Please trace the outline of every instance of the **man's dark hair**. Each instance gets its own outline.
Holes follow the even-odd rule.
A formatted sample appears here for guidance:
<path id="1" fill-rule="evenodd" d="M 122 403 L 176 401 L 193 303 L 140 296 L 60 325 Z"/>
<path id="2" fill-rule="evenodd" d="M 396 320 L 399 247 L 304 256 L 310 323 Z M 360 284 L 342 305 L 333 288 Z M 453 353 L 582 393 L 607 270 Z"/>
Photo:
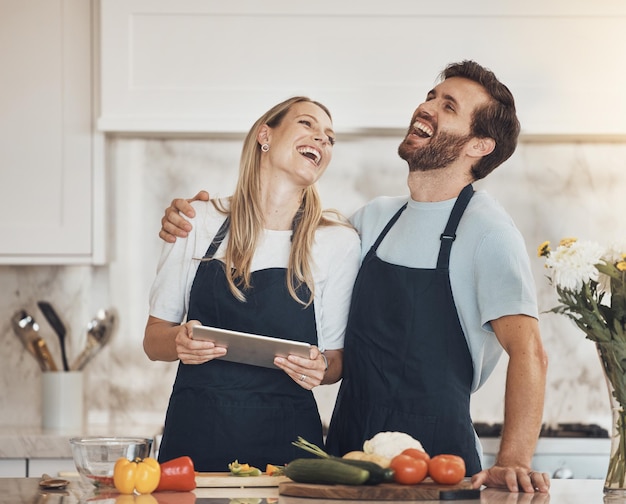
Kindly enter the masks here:
<path id="1" fill-rule="evenodd" d="M 470 131 L 471 135 L 480 138 L 488 137 L 495 140 L 495 148 L 490 154 L 481 158 L 472 168 L 472 174 L 476 180 L 483 178 L 510 157 L 516 149 L 520 128 L 520 124 L 516 114 L 514 98 L 508 87 L 499 81 L 493 72 L 473 61 L 468 60 L 458 63 L 453 63 L 447 66 L 439 76 L 443 80 L 454 77 L 462 77 L 478 83 L 485 89 L 492 99 L 490 103 L 474 111 Z"/>

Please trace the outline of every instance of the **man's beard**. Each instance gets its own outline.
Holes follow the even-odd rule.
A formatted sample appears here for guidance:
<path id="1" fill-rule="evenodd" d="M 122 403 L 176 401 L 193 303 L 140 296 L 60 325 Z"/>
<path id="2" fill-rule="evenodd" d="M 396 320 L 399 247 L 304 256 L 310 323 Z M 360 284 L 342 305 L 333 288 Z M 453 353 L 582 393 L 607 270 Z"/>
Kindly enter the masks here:
<path id="1" fill-rule="evenodd" d="M 459 135 L 443 132 L 437 134 L 428 144 L 422 147 L 414 147 L 407 144 L 405 140 L 398 146 L 398 153 L 400 157 L 408 163 L 410 172 L 419 171 L 426 171 L 444 168 L 450 165 L 458 159 L 461 153 L 462 149 L 470 139 L 472 135 Z"/>

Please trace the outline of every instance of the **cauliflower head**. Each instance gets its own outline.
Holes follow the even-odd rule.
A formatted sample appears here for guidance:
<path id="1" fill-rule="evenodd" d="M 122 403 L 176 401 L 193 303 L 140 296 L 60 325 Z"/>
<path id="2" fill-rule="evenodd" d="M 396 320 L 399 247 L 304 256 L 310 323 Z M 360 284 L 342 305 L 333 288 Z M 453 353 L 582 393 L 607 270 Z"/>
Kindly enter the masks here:
<path id="1" fill-rule="evenodd" d="M 422 444 L 416 439 L 406 433 L 393 431 L 394 432 L 380 432 L 370 439 L 365 441 L 363 447 L 364 453 L 373 453 L 391 459 L 407 448 L 415 448 L 419 450 L 424 451 Z"/>

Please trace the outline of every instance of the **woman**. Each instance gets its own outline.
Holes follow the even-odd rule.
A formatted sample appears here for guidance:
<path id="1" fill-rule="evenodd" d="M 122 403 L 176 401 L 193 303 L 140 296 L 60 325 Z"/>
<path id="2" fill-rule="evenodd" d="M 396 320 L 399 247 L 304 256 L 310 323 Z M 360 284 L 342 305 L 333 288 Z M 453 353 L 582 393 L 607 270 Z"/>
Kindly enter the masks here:
<path id="1" fill-rule="evenodd" d="M 193 231 L 184 239 L 165 245 L 150 296 L 150 313 L 144 337 L 144 350 L 151 360 L 180 361 L 167 413 L 159 456 L 160 462 L 184 455 L 192 457 L 197 471 L 225 471 L 233 460 L 263 468 L 267 463 L 284 464 L 305 454 L 290 444 L 299 436 L 317 444 L 323 443 L 321 422 L 312 390 L 317 385 L 334 383 L 341 377 L 343 340 L 353 283 L 358 269 L 360 245 L 356 232 L 334 213 L 322 212 L 315 184 L 331 161 L 334 139 L 330 114 L 324 106 L 305 97 L 294 97 L 276 105 L 255 122 L 244 141 L 239 178 L 234 195 L 224 200 L 194 203 Z M 308 359 L 292 356 L 275 359 L 276 370 L 221 360 L 227 350 L 192 338 L 192 326 L 199 324 L 307 342 L 313 345 Z"/>

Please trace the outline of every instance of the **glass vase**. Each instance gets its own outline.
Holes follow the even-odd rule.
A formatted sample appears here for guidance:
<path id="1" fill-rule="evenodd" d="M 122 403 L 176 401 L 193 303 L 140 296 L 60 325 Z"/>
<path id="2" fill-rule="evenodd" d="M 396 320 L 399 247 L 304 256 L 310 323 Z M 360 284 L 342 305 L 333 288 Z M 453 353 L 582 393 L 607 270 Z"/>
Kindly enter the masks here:
<path id="1" fill-rule="evenodd" d="M 611 443 L 609 463 L 604 485 L 605 501 L 609 500 L 613 497 L 626 503 L 626 414 L 617 397 L 624 397 L 624 391 L 616 391 L 614 384 L 613 373 L 612 359 L 608 356 L 603 355 L 602 348 L 598 348 L 600 357 L 603 365 L 604 375 L 606 380 L 612 414 Z M 618 385 L 622 381 L 617 381 Z"/>

